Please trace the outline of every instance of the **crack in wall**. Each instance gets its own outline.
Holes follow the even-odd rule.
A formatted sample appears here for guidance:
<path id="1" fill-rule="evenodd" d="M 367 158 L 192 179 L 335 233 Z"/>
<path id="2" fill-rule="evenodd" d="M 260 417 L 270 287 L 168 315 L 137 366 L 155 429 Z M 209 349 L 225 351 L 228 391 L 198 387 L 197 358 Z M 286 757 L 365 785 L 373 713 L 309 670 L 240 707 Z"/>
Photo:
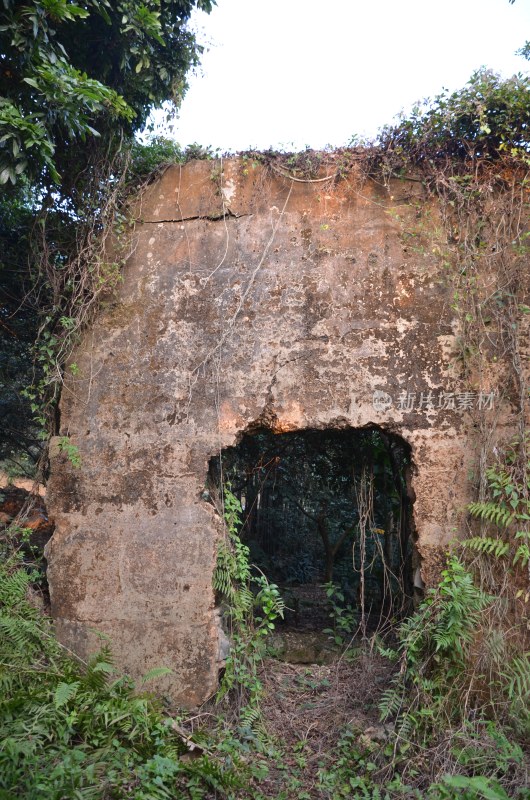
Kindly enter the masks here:
<path id="1" fill-rule="evenodd" d="M 226 220 L 228 218 L 239 219 L 253 215 L 245 213 L 241 214 L 236 214 L 228 209 L 226 212 L 222 213 L 206 215 L 202 214 L 187 217 L 160 219 L 150 219 L 146 220 L 142 219 L 137 220 L 138 224 L 181 223 L 190 221 L 203 220 L 215 222 Z"/>

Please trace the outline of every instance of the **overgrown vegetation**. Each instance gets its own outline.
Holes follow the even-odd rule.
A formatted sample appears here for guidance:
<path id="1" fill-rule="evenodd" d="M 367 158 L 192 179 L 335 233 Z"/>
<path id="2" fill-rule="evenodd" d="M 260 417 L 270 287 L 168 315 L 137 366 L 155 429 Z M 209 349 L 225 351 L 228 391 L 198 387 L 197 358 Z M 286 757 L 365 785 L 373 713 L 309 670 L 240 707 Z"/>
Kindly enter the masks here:
<path id="1" fill-rule="evenodd" d="M 224 450 L 219 459 L 212 459 L 209 479 L 218 487 L 222 476 L 229 475 L 233 491 L 245 506 L 241 537 L 250 550 L 251 558 L 271 579 L 290 592 L 292 602 L 296 602 L 292 586 L 335 583 L 351 604 L 359 601 L 363 628 L 368 615 L 389 617 L 403 612 L 412 601 L 412 560 L 413 542 L 411 532 L 412 503 L 407 493 L 406 473 L 410 468 L 409 448 L 401 439 L 376 428 L 367 428 L 360 430 L 308 430 L 278 435 L 264 428 L 246 435 L 236 447 Z"/>
<path id="2" fill-rule="evenodd" d="M 393 686 L 384 692 L 381 703 L 382 719 L 392 724 L 392 736 L 385 747 L 367 743 L 352 731 L 346 733 L 341 766 L 328 777 L 337 796 L 348 796 L 345 784 L 356 785 L 359 797 L 507 798 L 529 796 L 528 751 L 522 752 L 529 739 L 527 706 L 530 699 L 529 583 L 528 560 L 530 473 L 527 424 L 528 390 L 523 377 L 521 346 L 528 315 L 528 145 L 529 84 L 526 76 L 503 80 L 489 71 L 480 71 L 461 92 L 443 94 L 396 125 L 385 129 L 366 169 L 383 179 L 412 172 L 435 200 L 442 215 L 437 223 L 428 219 L 429 209 L 417 210 L 418 228 L 404 232 L 420 247 L 438 255 L 454 293 L 453 307 L 460 324 L 458 363 L 462 379 L 476 392 L 488 389 L 492 365 L 503 374 L 503 400 L 514 439 L 508 445 L 499 440 L 497 431 L 479 408 L 475 421 L 481 437 L 476 470 L 477 501 L 470 505 L 470 530 L 460 532 L 438 587 L 430 591 L 420 608 L 399 629 L 399 649 L 385 652 L 400 665 Z M 365 774 L 352 777 L 357 765 Z"/>
<path id="3" fill-rule="evenodd" d="M 143 128 L 150 110 L 171 99 L 177 106 L 186 88 L 186 73 L 197 64 L 202 49 L 187 26 L 193 8 L 212 9 L 211 0 L 124 0 L 118 3 L 94 0 L 79 5 L 68 0 L 36 0 L 24 4 L 5 0 L 0 11 L 0 379 L 4 389 L 1 410 L 6 420 L 0 434 L 0 459 L 7 459 L 9 469 L 31 474 L 42 453 L 42 445 L 55 427 L 55 405 L 59 395 L 66 356 L 103 295 L 116 286 L 125 252 L 114 251 L 112 258 L 106 251 L 106 236 L 127 230 L 126 196 L 161 163 L 182 155 L 176 146 L 155 141 L 149 149 L 135 143 L 134 134 Z M 45 457 L 40 464 L 46 470 Z"/>
<path id="4" fill-rule="evenodd" d="M 465 172 L 471 163 L 478 165 L 508 156 L 526 164 L 530 145 L 528 94 L 530 90 L 530 77 L 519 74 L 505 80 L 491 70 L 483 69 L 474 73 L 465 88 L 450 94 L 446 91 L 414 108 L 411 114 L 396 125 L 386 127 L 381 134 L 381 144 L 387 168 L 393 172 L 402 165 L 416 164 L 436 173 L 447 168 L 454 172 Z"/>
<path id="5" fill-rule="evenodd" d="M 460 323 L 458 359 L 462 374 L 474 390 L 486 389 L 491 365 L 502 372 L 513 440 L 504 445 L 479 410 L 475 421 L 482 437 L 476 472 L 477 501 L 471 504 L 469 528 L 451 550 L 440 583 L 399 629 L 397 643 L 371 640 L 396 665 L 395 682 L 382 693 L 380 708 L 385 734 L 376 741 L 350 723 L 342 730 L 333 759 L 319 763 L 315 798 L 411 798 L 483 800 L 527 799 L 530 684 L 530 473 L 525 415 L 528 401 L 522 366 L 521 331 L 530 310 L 527 293 L 530 115 L 530 79 L 521 75 L 505 81 L 489 71 L 479 71 L 462 91 L 442 94 L 382 133 L 378 142 L 367 149 L 351 148 L 328 158 L 310 151 L 294 156 L 263 155 L 259 159 L 301 180 L 319 180 L 324 166 L 339 181 L 353 165 L 381 182 L 412 172 L 439 205 L 440 223 L 433 227 L 418 207 L 418 229 L 404 232 L 439 256 L 454 294 L 454 308 Z M 119 283 L 122 252 L 108 259 L 104 236 L 128 231 L 125 197 L 163 162 L 211 154 L 208 150 L 188 153 L 161 139 L 147 146 L 131 143 L 130 134 L 141 125 L 150 106 L 182 87 L 187 67 L 198 57 L 196 43 L 182 27 L 195 3 L 109 4 L 104 1 L 75 6 L 66 2 L 4 3 L 0 39 L 6 63 L 0 85 L 5 98 L 0 107 L 0 179 L 5 185 L 0 201 L 0 239 L 3 245 L 0 362 L 4 427 L 0 456 L 26 472 L 39 457 L 39 436 L 52 430 L 65 357 L 100 300 Z M 220 547 L 215 582 L 231 644 L 216 712 L 235 707 L 232 732 L 190 736 L 185 721 L 170 715 L 158 701 L 133 691 L 131 681 L 115 672 L 108 647 L 86 665 L 72 658 L 56 643 L 49 623 L 30 602 L 33 568 L 7 537 L 0 546 L 0 797 L 10 798 L 95 798 L 264 797 L 256 782 L 268 772 L 261 757 L 282 761 L 281 744 L 266 742 L 260 669 L 266 635 L 284 611 L 277 587 L 251 572 L 248 549 L 239 538 L 242 508 L 232 491 L 225 491 L 221 511 L 227 523 L 227 537 Z M 301 516 L 318 518 L 324 492 L 316 476 Z M 345 641 L 352 628 L 343 605 L 336 605 L 333 634 Z M 102 50 L 92 52 L 87 44 L 96 33 Z M 331 600 L 340 601 L 340 588 L 328 584 Z M 333 577 L 336 549 L 324 577 Z M 389 493 L 388 516 L 395 510 Z"/>
<path id="6" fill-rule="evenodd" d="M 167 800 L 179 797 L 204 798 L 218 795 L 231 796 L 248 779 L 243 764 L 236 763 L 236 751 L 228 760 L 221 744 L 194 742 L 182 728 L 180 719 L 167 713 L 160 702 L 144 693 L 162 670 L 152 670 L 136 689 L 130 680 L 116 671 L 107 644 L 87 665 L 75 659 L 57 643 L 49 620 L 31 603 L 33 573 L 10 538 L 4 537 L 0 544 L 0 796 L 6 800 L 105 798 L 134 798 L 138 800 Z"/>
<path id="7" fill-rule="evenodd" d="M 277 586 L 269 582 L 263 573 L 258 573 L 251 565 L 249 559 L 249 549 L 241 540 L 239 534 L 242 523 L 242 505 L 227 485 L 222 490 L 221 505 L 226 525 L 226 537 L 219 543 L 217 564 L 215 569 L 213 583 L 224 613 L 225 623 L 230 640 L 224 671 L 217 697 L 218 702 L 228 696 L 232 708 L 236 708 L 240 723 L 245 728 L 259 732 L 261 685 L 257 671 L 265 653 L 265 638 L 275 628 L 275 621 L 284 614 L 284 604 Z"/>
<path id="8" fill-rule="evenodd" d="M 529 601 L 530 472 L 527 423 L 528 389 L 524 380 L 521 344 L 528 322 L 528 220 L 529 78 L 520 75 L 506 81 L 486 70 L 476 73 L 463 91 L 441 95 L 399 123 L 382 131 L 379 142 L 366 151 L 354 150 L 316 158 L 308 151 L 301 159 L 266 153 L 265 162 L 299 180 L 317 180 L 330 173 L 339 181 L 350 160 L 367 176 L 382 181 L 411 174 L 423 184 L 427 198 L 434 197 L 441 216 L 431 220 L 428 204 L 417 208 L 417 228 L 403 231 L 418 249 L 438 255 L 453 293 L 453 309 L 459 321 L 457 364 L 461 379 L 474 391 L 488 391 L 493 367 L 502 378 L 502 401 L 507 415 L 504 423 L 514 434 L 510 443 L 503 442 L 482 409 L 477 409 L 475 422 L 481 436 L 475 475 L 477 500 L 470 505 L 469 530 L 460 532 L 438 586 L 429 592 L 422 606 L 400 627 L 398 647 L 382 648 L 398 667 L 394 683 L 381 697 L 381 717 L 390 727 L 384 743 L 374 742 L 353 727 L 345 729 L 337 762 L 320 772 L 321 797 L 373 797 L 486 798 L 528 797 L 528 761 L 530 678 Z"/>

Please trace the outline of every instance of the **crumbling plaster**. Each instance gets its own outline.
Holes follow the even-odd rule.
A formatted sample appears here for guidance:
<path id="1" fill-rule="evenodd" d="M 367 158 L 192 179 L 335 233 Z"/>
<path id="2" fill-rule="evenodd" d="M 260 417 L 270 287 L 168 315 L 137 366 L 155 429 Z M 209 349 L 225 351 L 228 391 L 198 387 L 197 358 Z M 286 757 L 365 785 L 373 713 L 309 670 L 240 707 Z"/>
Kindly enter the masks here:
<path id="1" fill-rule="evenodd" d="M 457 328 L 447 276 L 427 240 L 409 234 L 436 216 L 436 208 L 424 198 L 419 182 L 403 179 L 383 188 L 352 173 L 344 180 L 293 181 L 256 162 L 236 158 L 220 162 L 199 161 L 169 168 L 137 201 L 133 254 L 129 259 L 116 297 L 109 299 L 72 357 L 80 371 L 67 379 L 61 402 L 61 430 L 79 449 L 82 467 L 75 469 L 57 447 L 53 453 L 48 497 L 57 530 L 47 550 L 53 614 L 61 640 L 84 657 L 98 645 L 97 630 L 110 636 L 117 663 L 137 677 L 153 666 L 169 665 L 174 673 L 160 680 L 159 689 L 187 706 L 203 701 L 215 688 L 217 679 L 217 638 L 212 581 L 220 519 L 202 496 L 209 459 L 258 422 L 279 432 L 307 428 L 379 425 L 402 436 L 411 445 L 414 461 L 415 521 L 424 580 L 432 583 L 444 548 L 458 528 L 469 495 L 477 432 L 472 411 L 416 407 L 431 390 L 436 407 L 441 392 L 464 392 L 458 373 Z M 415 409 L 398 408 L 403 391 L 415 395 Z"/>

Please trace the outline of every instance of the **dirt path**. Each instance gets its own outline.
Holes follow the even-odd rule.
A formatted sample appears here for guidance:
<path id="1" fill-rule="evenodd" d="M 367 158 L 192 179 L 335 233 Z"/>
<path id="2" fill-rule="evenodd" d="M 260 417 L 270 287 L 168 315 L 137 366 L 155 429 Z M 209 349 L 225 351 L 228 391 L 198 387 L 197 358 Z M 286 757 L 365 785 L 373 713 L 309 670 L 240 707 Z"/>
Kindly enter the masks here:
<path id="1" fill-rule="evenodd" d="M 391 678 L 392 668 L 388 661 L 375 654 L 360 654 L 352 663 L 343 658 L 330 665 L 305 665 L 284 663 L 273 659 L 266 659 L 260 677 L 264 685 L 263 714 L 267 731 L 277 744 L 282 758 L 268 762 L 269 774 L 260 784 L 259 788 L 264 797 L 277 798 L 285 797 L 320 798 L 327 797 L 319 783 L 318 770 L 329 768 L 336 756 L 337 743 L 346 726 L 351 725 L 373 739 L 384 735 L 384 730 L 379 722 L 377 704 L 382 691 L 387 687 Z"/>

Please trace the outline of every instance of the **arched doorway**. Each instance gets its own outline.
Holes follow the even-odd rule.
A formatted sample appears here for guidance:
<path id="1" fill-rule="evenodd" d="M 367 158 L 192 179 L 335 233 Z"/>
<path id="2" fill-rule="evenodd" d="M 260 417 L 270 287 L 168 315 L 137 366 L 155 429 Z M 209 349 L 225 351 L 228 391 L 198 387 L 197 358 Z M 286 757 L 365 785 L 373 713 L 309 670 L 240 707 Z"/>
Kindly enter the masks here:
<path id="1" fill-rule="evenodd" d="M 244 507 L 240 537 L 249 546 L 251 562 L 281 588 L 290 611 L 286 617 L 286 625 L 306 629 L 322 629 L 329 615 L 329 598 L 332 588 L 348 607 L 357 610 L 364 629 L 403 614 L 410 608 L 413 592 L 413 522 L 410 484 L 411 448 L 401 437 L 374 426 L 357 429 L 309 429 L 277 434 L 264 427 L 244 434 L 236 446 L 225 449 L 210 461 L 209 480 L 211 491 L 221 494 L 223 486 L 229 486 Z"/>

